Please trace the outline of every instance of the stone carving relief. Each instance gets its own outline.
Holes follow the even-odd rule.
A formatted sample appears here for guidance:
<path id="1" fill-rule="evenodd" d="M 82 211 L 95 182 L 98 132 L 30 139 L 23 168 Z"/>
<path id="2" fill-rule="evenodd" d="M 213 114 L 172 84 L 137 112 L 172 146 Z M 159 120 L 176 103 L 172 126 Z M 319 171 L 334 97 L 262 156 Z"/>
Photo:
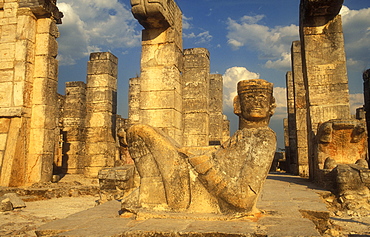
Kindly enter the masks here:
<path id="1" fill-rule="evenodd" d="M 127 140 L 131 156 L 134 160 L 140 177 L 140 186 L 122 201 L 122 210 L 128 212 L 139 213 L 144 210 L 159 211 L 211 213 L 220 214 L 251 213 L 258 212 L 255 207 L 257 199 L 272 163 L 276 147 L 276 135 L 268 126 L 268 122 L 274 111 L 275 101 L 272 95 L 273 85 L 265 80 L 258 79 L 238 82 L 238 95 L 235 101 L 235 111 L 240 118 L 240 129 L 230 139 L 217 149 L 210 147 L 181 147 L 159 129 L 144 125 L 135 125 L 127 130 Z"/>

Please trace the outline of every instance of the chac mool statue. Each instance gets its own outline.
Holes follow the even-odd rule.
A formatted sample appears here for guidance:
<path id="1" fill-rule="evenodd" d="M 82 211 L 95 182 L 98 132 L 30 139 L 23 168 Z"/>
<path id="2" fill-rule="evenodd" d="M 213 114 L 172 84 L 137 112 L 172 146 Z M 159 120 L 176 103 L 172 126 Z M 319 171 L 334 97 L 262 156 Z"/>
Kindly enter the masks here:
<path id="1" fill-rule="evenodd" d="M 141 210 L 164 211 L 192 213 L 210 213 L 232 215 L 238 213 L 248 214 L 257 212 L 256 203 L 273 160 L 276 147 L 276 135 L 268 126 L 270 118 L 273 114 L 276 106 L 273 94 L 273 84 L 261 79 L 239 81 L 237 86 L 238 94 L 234 100 L 234 111 L 239 117 L 239 130 L 226 142 L 217 149 L 211 147 L 207 148 L 181 147 L 160 130 L 146 125 L 134 125 L 127 132 L 127 140 L 130 152 L 140 177 L 140 187 L 122 201 L 122 210 L 137 213 Z"/>

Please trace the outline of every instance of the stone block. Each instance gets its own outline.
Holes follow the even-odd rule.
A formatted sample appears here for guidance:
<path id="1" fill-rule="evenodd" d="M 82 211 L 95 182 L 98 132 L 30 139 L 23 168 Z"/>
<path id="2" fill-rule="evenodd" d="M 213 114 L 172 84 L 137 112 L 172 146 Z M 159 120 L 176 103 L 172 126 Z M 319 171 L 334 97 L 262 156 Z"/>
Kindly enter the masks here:
<path id="1" fill-rule="evenodd" d="M 182 112 L 180 111 L 175 110 L 171 109 L 158 109 L 156 110 L 142 110 L 141 113 L 142 123 L 145 124 L 149 124 L 154 127 L 158 127 L 161 128 L 166 127 L 170 127 L 181 128 L 182 126 Z"/>
<path id="2" fill-rule="evenodd" d="M 113 90 L 116 90 L 117 86 L 117 79 L 111 75 L 107 74 L 99 74 L 95 75 L 89 75 L 87 79 L 87 87 L 90 88 L 105 88 Z"/>
<path id="3" fill-rule="evenodd" d="M 34 43 L 31 42 L 27 40 L 20 40 L 16 42 L 15 60 L 20 62 L 24 62 L 24 64 L 29 63 L 33 63 L 34 57 L 35 56 L 34 51 Z"/>
<path id="4" fill-rule="evenodd" d="M 86 146 L 86 154 L 89 155 L 101 155 L 114 156 L 115 152 L 115 148 L 116 144 L 111 142 L 96 142 L 94 143 L 87 143 Z"/>
<path id="5" fill-rule="evenodd" d="M 56 102 L 57 86 L 57 81 L 49 79 L 50 78 L 36 78 L 34 79 L 33 98 L 33 103 L 37 105 L 46 105 L 55 106 Z"/>
<path id="6" fill-rule="evenodd" d="M 0 118 L 0 133 L 8 133 L 11 119 L 9 118 Z"/>
<path id="7" fill-rule="evenodd" d="M 1 28 L 0 34 L 0 38 L 2 42 L 15 42 L 16 38 L 17 25 L 15 24 L 10 24 L 6 25 L 3 25 Z"/>
<path id="8" fill-rule="evenodd" d="M 53 154 L 55 147 L 55 132 L 54 130 L 44 129 L 40 129 L 36 128 L 30 130 L 29 154 L 39 155 L 46 154 Z M 37 155 L 35 158 L 37 159 Z"/>
<path id="9" fill-rule="evenodd" d="M 18 82 L 26 81 L 32 83 L 33 83 L 33 72 L 35 67 L 33 63 L 27 62 L 23 60 L 21 61 L 16 61 L 14 64 L 14 81 L 20 81 Z"/>
<path id="10" fill-rule="evenodd" d="M 112 63 L 111 61 L 105 60 L 100 60 L 96 61 L 89 61 L 88 64 L 88 68 L 87 70 L 88 76 L 91 75 L 107 74 L 110 75 L 115 78 L 117 77 L 117 73 L 118 73 L 117 69 L 117 65 Z M 88 78 L 87 84 L 89 85 L 89 80 Z"/>
<path id="11" fill-rule="evenodd" d="M 141 91 L 166 90 L 177 90 L 181 95 L 182 86 L 179 80 L 180 76 L 180 72 L 178 68 L 170 66 L 172 67 L 166 67 L 164 68 L 160 67 L 156 68 L 144 69 L 141 71 L 141 75 L 140 80 Z"/>
<path id="12" fill-rule="evenodd" d="M 13 88 L 13 97 L 12 95 L 13 106 L 24 106 L 25 104 L 25 99 L 30 99 L 26 96 L 30 94 L 30 91 L 27 91 L 26 85 L 28 84 L 25 82 L 15 82 Z"/>
<path id="13" fill-rule="evenodd" d="M 48 34 L 53 30 L 53 24 L 54 24 L 52 19 L 48 18 L 41 18 L 37 20 L 37 34 Z"/>
<path id="14" fill-rule="evenodd" d="M 10 61 L 14 60 L 15 52 L 15 42 L 12 42 L 8 43 L 1 43 L 0 46 L 0 59 L 1 65 L 4 61 L 7 62 L 12 62 Z M 5 68 L 9 68 L 7 65 Z M 13 68 L 13 67 L 14 66 L 10 67 Z"/>
<path id="15" fill-rule="evenodd" d="M 0 58 L 0 70 L 13 70 L 14 66 L 14 60 L 12 60 L 8 58 L 7 60 L 2 60 L 4 59 Z"/>
<path id="16" fill-rule="evenodd" d="M 55 38 L 56 37 L 54 37 L 48 33 L 44 33 L 42 34 L 37 34 L 36 37 L 36 45 L 35 54 L 38 55 L 44 55 L 52 57 L 56 57 L 58 53 L 58 44 Z"/>
<path id="17" fill-rule="evenodd" d="M 208 97 L 205 97 L 200 95 L 198 98 L 190 98 L 192 99 L 187 98 L 183 100 L 183 109 L 184 113 L 193 113 L 200 112 L 209 113 L 209 101 Z"/>
<path id="18" fill-rule="evenodd" d="M 90 127 L 86 128 L 86 142 L 94 143 L 99 142 L 110 141 L 114 141 L 113 132 L 111 127 L 93 127 L 89 128 Z"/>
<path id="19" fill-rule="evenodd" d="M 32 117 L 31 126 L 32 128 L 41 129 L 43 128 L 48 129 L 55 129 L 56 127 L 56 111 L 54 106 L 46 105 L 36 105 L 32 107 Z"/>
<path id="20" fill-rule="evenodd" d="M 183 115 L 184 119 L 184 133 L 188 134 L 192 134 L 207 135 L 208 137 L 209 131 L 209 114 L 207 113 L 187 113 Z"/>
<path id="21" fill-rule="evenodd" d="M 17 16 L 18 4 L 17 2 L 8 2 L 4 4 L 4 17 L 7 18 L 15 18 Z"/>
<path id="22" fill-rule="evenodd" d="M 181 50 L 179 50 L 177 46 L 174 44 L 166 43 L 168 44 L 150 45 L 143 45 L 142 49 L 141 66 L 143 68 L 155 67 L 169 65 L 174 64 L 180 61 L 180 59 L 182 56 Z"/>
<path id="23" fill-rule="evenodd" d="M 97 128 L 101 127 L 105 127 L 110 128 L 112 125 L 112 114 L 111 114 L 104 112 L 97 112 L 93 113 L 88 113 L 87 117 L 86 126 L 89 127 L 97 127 Z"/>
<path id="24" fill-rule="evenodd" d="M 0 150 L 3 151 L 6 149 L 7 135 L 6 133 L 2 133 L 4 134 L 0 134 Z"/>
<path id="25" fill-rule="evenodd" d="M 14 70 L 1 70 L 0 73 L 0 83 L 5 82 L 12 82 L 14 78 Z"/>
<path id="26" fill-rule="evenodd" d="M 90 56 L 90 61 L 105 60 L 111 61 L 112 63 L 117 64 L 118 64 L 118 58 L 116 56 L 109 52 L 97 52 L 95 53 L 91 53 Z"/>
<path id="27" fill-rule="evenodd" d="M 181 96 L 174 91 L 173 90 L 171 91 L 153 91 L 147 92 L 145 91 L 141 92 L 140 97 L 140 108 L 145 110 L 154 109 L 166 109 L 177 108 L 181 108 L 182 104 Z"/>
<path id="28" fill-rule="evenodd" d="M 18 12 L 17 23 L 16 38 L 19 40 L 27 40 L 31 42 L 35 43 L 36 29 L 36 18 L 32 13 L 31 11 L 26 12 L 24 9 L 21 16 Z"/>
<path id="29" fill-rule="evenodd" d="M 13 83 L 11 82 L 2 82 L 4 83 L 0 83 L 0 107 L 11 107 L 12 105 L 12 101 Z"/>
<path id="30" fill-rule="evenodd" d="M 43 78 L 47 78 L 55 80 L 57 80 L 58 66 L 58 61 L 54 58 L 45 56 L 37 55 L 39 56 L 35 56 L 35 71 L 34 76 L 36 77 Z"/>

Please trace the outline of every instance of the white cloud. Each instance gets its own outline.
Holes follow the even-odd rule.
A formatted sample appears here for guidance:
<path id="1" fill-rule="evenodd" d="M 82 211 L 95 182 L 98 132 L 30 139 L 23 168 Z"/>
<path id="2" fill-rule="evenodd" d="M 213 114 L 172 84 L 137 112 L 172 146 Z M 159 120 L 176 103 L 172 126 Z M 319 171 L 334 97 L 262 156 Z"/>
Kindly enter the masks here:
<path id="1" fill-rule="evenodd" d="M 247 68 L 243 67 L 234 67 L 227 69 L 224 75 L 223 76 L 223 86 L 224 106 L 224 110 L 230 113 L 232 113 L 233 109 L 233 100 L 234 98 L 237 94 L 237 83 L 242 80 L 253 79 L 257 79 L 261 76 L 258 73 L 250 72 Z"/>
<path id="2" fill-rule="evenodd" d="M 274 87 L 274 91 L 273 92 L 276 102 L 277 108 L 276 106 L 275 113 L 272 118 L 273 119 L 280 120 L 287 117 L 287 105 L 286 92 L 286 88 L 280 87 Z"/>
<path id="3" fill-rule="evenodd" d="M 245 16 L 238 20 L 229 19 L 227 23 L 228 25 L 228 32 L 227 36 L 229 45 L 236 50 L 244 47 L 258 52 L 261 59 L 266 58 L 266 62 L 265 67 L 287 71 L 290 67 L 290 49 L 292 41 L 299 40 L 299 27 L 295 25 L 285 26 L 277 26 L 273 28 L 267 27 L 259 22 L 265 17 L 261 14 L 256 16 Z M 343 25 L 343 29 L 345 40 L 345 46 L 347 58 L 347 64 L 350 69 L 357 70 L 363 70 L 370 67 L 370 8 L 358 10 L 352 10 L 344 5 L 341 10 Z"/>
<path id="4" fill-rule="evenodd" d="M 359 94 L 350 94 L 349 100 L 350 104 L 350 108 L 351 114 L 356 114 L 356 109 L 362 107 L 364 104 L 364 95 L 361 93 L 357 93 Z"/>
<path id="5" fill-rule="evenodd" d="M 345 41 L 345 46 L 347 58 L 347 65 L 349 69 L 358 70 L 363 70 L 370 66 L 369 61 L 370 63 L 370 7 L 368 8 L 357 10 L 352 10 L 345 6 L 343 6 L 341 10 L 342 19 L 343 25 L 343 29 Z"/>
<path id="6" fill-rule="evenodd" d="M 191 23 L 191 21 L 194 19 L 191 17 L 187 18 L 184 14 L 182 18 L 183 22 L 183 38 L 185 39 L 192 40 L 190 41 L 194 44 L 200 45 L 198 44 L 208 44 L 212 41 L 213 37 L 210 33 L 209 31 L 204 30 L 200 28 L 194 27 Z M 189 32 L 191 33 L 186 33 Z"/>
<path id="7" fill-rule="evenodd" d="M 258 15 L 256 16 L 245 16 L 237 21 L 229 18 L 228 23 L 228 32 L 227 36 L 229 45 L 235 50 L 244 47 L 253 50 L 257 50 L 259 53 L 259 57 L 268 59 L 268 60 L 265 66 L 268 68 L 272 68 L 285 70 L 289 70 L 290 62 L 289 54 L 292 41 L 299 39 L 299 31 L 298 26 L 294 25 L 286 26 L 278 26 L 271 28 L 261 24 L 257 24 L 265 17 L 262 15 Z"/>
<path id="8" fill-rule="evenodd" d="M 61 37 L 59 39 L 59 59 L 62 64 L 74 64 L 75 61 L 87 55 L 92 52 L 101 50 L 108 51 L 112 49 L 134 47 L 140 45 L 140 39 L 141 35 L 139 31 L 134 31 L 138 24 L 125 4 L 120 3 L 116 0 L 81 0 L 77 1 L 71 0 L 62 0 L 58 2 L 59 9 L 64 13 L 63 24 L 59 28 Z"/>

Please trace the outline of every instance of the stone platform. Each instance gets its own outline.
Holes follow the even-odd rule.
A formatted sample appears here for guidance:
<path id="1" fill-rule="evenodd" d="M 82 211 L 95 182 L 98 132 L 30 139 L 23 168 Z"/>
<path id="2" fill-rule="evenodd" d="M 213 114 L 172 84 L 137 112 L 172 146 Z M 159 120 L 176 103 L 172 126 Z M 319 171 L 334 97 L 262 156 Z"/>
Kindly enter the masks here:
<path id="1" fill-rule="evenodd" d="M 57 220 L 46 224 L 40 227 L 36 232 L 38 236 L 63 236 L 67 237 L 78 236 L 178 236 L 272 236 L 321 236 L 316 226 L 319 221 L 324 222 L 329 219 L 329 213 L 318 193 L 324 191 L 316 188 L 307 180 L 296 176 L 292 176 L 284 174 L 270 174 L 264 186 L 262 194 L 258 203 L 258 208 L 264 211 L 262 215 L 250 219 L 221 221 L 210 218 L 210 220 L 200 220 L 195 217 L 188 216 L 188 219 L 158 219 L 136 220 L 129 218 L 120 217 L 120 202 L 116 201 L 112 201 L 82 212 L 74 214 L 64 219 Z M 315 223 L 310 220 L 316 220 Z"/>

